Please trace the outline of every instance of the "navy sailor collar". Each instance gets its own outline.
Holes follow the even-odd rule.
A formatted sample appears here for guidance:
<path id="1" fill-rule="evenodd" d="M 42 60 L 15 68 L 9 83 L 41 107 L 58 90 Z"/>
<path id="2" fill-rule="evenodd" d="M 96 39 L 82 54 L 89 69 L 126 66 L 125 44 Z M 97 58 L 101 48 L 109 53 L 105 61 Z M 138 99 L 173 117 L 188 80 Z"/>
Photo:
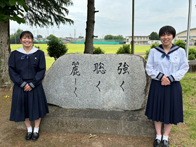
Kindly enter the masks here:
<path id="1" fill-rule="evenodd" d="M 169 51 L 168 54 L 169 54 L 179 49 L 180 47 L 173 44 L 172 45 L 172 46 Z M 156 50 L 164 54 L 165 54 L 165 52 L 162 46 L 162 44 L 157 47 L 155 47 Z"/>

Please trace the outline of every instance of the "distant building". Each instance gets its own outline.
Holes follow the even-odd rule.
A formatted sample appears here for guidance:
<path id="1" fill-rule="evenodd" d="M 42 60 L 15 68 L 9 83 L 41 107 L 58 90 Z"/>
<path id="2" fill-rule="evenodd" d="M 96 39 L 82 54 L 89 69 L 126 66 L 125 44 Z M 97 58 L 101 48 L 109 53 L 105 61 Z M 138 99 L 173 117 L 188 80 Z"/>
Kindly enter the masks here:
<path id="1" fill-rule="evenodd" d="M 60 39 L 64 42 L 62 43 L 69 43 L 74 40 L 72 37 L 63 37 L 65 38 L 61 37 Z"/>
<path id="2" fill-rule="evenodd" d="M 175 41 L 182 40 L 186 42 L 187 36 L 187 30 L 181 32 L 177 34 L 176 35 L 176 36 L 174 40 Z M 195 41 L 196 43 L 196 28 L 192 28 L 191 30 L 190 28 L 190 45 L 193 46 L 194 44 Z"/>
<path id="3" fill-rule="evenodd" d="M 40 38 L 37 40 L 42 41 L 47 41 L 45 42 L 50 41 L 48 39 L 44 38 Z"/>
<path id="4" fill-rule="evenodd" d="M 134 36 L 134 41 L 135 45 L 149 45 L 149 39 L 150 41 L 149 36 Z M 128 43 L 131 44 L 132 38 L 132 36 L 126 36 L 126 41 L 128 42 L 127 45 Z"/>
<path id="5" fill-rule="evenodd" d="M 150 40 L 147 42 L 151 45 L 154 43 L 162 44 L 160 40 Z"/>

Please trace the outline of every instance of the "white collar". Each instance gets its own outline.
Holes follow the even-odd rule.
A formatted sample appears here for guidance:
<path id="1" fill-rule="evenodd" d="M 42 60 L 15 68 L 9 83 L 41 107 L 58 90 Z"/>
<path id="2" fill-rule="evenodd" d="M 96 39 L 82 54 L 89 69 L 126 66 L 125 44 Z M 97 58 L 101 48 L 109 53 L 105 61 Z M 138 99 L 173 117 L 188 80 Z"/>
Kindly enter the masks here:
<path id="1" fill-rule="evenodd" d="M 23 47 L 22 47 L 18 49 L 17 50 L 17 51 L 23 53 L 23 54 L 27 54 Z M 30 54 L 35 53 L 38 49 L 34 47 L 33 47 L 28 54 Z"/>

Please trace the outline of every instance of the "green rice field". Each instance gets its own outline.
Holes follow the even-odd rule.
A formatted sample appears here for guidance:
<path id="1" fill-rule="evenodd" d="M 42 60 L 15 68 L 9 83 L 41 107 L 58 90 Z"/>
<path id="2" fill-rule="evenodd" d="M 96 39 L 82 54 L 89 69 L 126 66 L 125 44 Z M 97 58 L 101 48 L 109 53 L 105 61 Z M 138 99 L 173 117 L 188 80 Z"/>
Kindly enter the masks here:
<path id="1" fill-rule="evenodd" d="M 106 52 L 104 53 L 106 54 L 116 54 L 117 50 L 123 45 L 94 45 L 95 47 L 99 47 Z M 83 53 L 84 51 L 84 44 L 66 44 L 66 45 L 68 49 L 67 54 L 72 53 Z M 141 53 L 145 54 L 146 50 L 147 50 L 151 47 L 148 45 L 136 45 L 135 47 L 135 51 L 133 52 L 137 53 Z M 55 61 L 53 57 L 46 56 L 46 69 L 48 70 L 54 62 Z M 47 53 L 47 44 L 35 44 L 36 48 L 38 45 L 43 52 Z M 15 50 L 23 46 L 21 45 L 23 44 L 18 44 L 16 45 L 11 45 L 11 50 Z"/>

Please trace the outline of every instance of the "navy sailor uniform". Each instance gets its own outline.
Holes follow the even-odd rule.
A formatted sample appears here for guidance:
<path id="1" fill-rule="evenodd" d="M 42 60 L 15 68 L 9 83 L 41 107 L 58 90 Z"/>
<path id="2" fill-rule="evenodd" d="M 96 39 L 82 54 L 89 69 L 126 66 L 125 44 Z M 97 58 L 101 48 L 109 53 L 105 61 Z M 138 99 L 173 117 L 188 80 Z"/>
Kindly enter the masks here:
<path id="1" fill-rule="evenodd" d="M 145 115 L 150 119 L 154 121 L 166 123 L 164 124 L 176 124 L 180 122 L 183 122 L 183 111 L 182 94 L 182 90 L 181 86 L 180 81 L 188 70 L 189 68 L 188 62 L 185 54 L 185 50 L 179 47 L 172 44 L 170 51 L 166 55 L 162 45 L 159 46 L 150 50 L 146 66 L 146 71 L 148 75 L 152 78 L 150 89 L 149 91 L 148 98 Z M 161 80 L 164 75 L 171 81 L 170 85 L 165 86 L 161 85 Z"/>
<path id="2" fill-rule="evenodd" d="M 46 68 L 44 52 L 34 47 L 31 50 L 28 55 L 26 52 L 22 47 L 12 52 L 9 58 L 9 63 L 8 61 L 9 69 L 9 73 L 10 77 L 14 84 L 12 96 L 12 101 L 10 117 L 10 121 L 20 122 L 21 121 L 25 121 L 25 118 L 29 118 L 30 121 L 36 120 L 40 118 L 43 118 L 49 112 L 46 97 L 43 89 L 42 82 L 42 81 L 44 77 Z M 24 87 L 28 82 L 29 86 L 33 89 L 30 91 L 24 91 Z"/>

